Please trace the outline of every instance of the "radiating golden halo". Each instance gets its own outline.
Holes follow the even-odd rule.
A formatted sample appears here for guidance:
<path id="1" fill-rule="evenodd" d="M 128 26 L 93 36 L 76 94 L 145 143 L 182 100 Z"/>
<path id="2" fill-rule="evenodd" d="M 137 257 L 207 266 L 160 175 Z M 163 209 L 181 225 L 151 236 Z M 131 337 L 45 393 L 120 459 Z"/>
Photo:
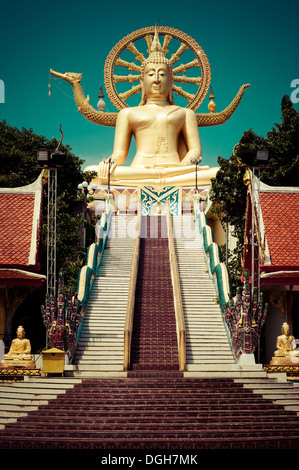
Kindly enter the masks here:
<path id="1" fill-rule="evenodd" d="M 190 50 L 195 56 L 194 60 L 180 65 L 173 68 L 173 74 L 174 82 L 179 82 L 182 86 L 173 85 L 173 93 L 184 97 L 188 103 L 186 106 L 194 111 L 198 108 L 204 99 L 209 89 L 211 78 L 211 74 L 209 62 L 207 57 L 203 50 L 194 39 L 179 30 L 168 27 L 159 26 L 159 27 L 152 26 L 152 27 L 143 28 L 131 33 L 119 41 L 110 52 L 105 62 L 104 73 L 105 87 L 109 98 L 114 105 L 118 110 L 128 107 L 126 100 L 132 96 L 141 92 L 141 84 L 132 85 L 133 82 L 139 82 L 142 64 L 147 58 L 139 51 L 134 43 L 140 39 L 145 38 L 149 52 L 151 46 L 156 28 L 160 37 L 163 36 L 163 41 L 162 48 L 167 58 L 168 47 L 171 41 L 175 39 L 182 42 L 177 50 L 169 59 L 172 65 L 179 61 L 182 55 L 185 51 Z M 120 66 L 126 68 L 129 72 L 134 71 L 138 74 L 116 75 L 114 71 L 115 66 Z M 133 62 L 129 62 L 121 58 L 120 56 L 124 50 L 130 51 L 134 56 Z M 198 88 L 195 94 L 189 93 L 182 88 L 187 83 L 195 84 Z M 132 86 L 126 91 L 122 93 L 117 92 L 116 85 L 121 82 L 126 83 Z M 183 75 L 178 75 L 194 68 L 200 68 L 201 72 L 201 77 L 197 72 L 195 77 Z"/>

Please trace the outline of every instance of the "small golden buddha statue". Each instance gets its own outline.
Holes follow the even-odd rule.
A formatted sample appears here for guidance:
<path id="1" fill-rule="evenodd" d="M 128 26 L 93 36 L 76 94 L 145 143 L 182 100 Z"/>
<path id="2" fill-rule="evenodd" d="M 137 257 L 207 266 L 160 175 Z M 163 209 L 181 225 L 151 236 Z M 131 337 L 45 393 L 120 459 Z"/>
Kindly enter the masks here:
<path id="1" fill-rule="evenodd" d="M 29 340 L 25 338 L 25 331 L 22 325 L 17 328 L 17 337 L 12 342 L 8 353 L 4 355 L 4 366 L 9 365 L 26 365 L 30 364 L 30 365 L 34 364 L 31 353 L 31 345 Z"/>
<path id="2" fill-rule="evenodd" d="M 111 185 L 130 186 L 194 186 L 197 177 L 198 184 L 208 185 L 219 169 L 206 166 L 199 166 L 195 169 L 195 163 L 200 163 L 202 156 L 201 145 L 195 113 L 190 109 L 174 105 L 172 93 L 173 77 L 171 64 L 162 51 L 157 35 L 155 35 L 150 54 L 141 67 L 141 83 L 142 97 L 140 106 L 122 109 L 119 113 L 116 124 L 113 153 L 109 159 L 100 163 L 98 167 L 94 166 L 87 167 L 85 171 L 98 171 L 98 177 L 94 180 L 97 184 L 106 185 L 108 181 L 108 173 L 110 169 L 110 181 Z M 137 152 L 130 167 L 125 165 L 132 137 L 135 137 Z"/>
<path id="3" fill-rule="evenodd" d="M 299 352 L 297 353 L 293 352 L 297 349 L 296 342 L 294 336 L 289 334 L 290 330 L 289 324 L 286 322 L 284 322 L 281 329 L 282 335 L 278 336 L 276 346 L 277 350 L 274 352 L 274 356 L 269 364 L 274 365 L 279 364 L 290 363 L 294 362 L 293 358 L 299 356 Z"/>

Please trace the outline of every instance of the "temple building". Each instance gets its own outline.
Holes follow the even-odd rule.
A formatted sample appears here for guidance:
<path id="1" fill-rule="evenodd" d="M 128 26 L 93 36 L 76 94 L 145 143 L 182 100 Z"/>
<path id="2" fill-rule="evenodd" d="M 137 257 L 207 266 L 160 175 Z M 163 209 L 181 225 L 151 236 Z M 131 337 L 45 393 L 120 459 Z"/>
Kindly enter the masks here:
<path id="1" fill-rule="evenodd" d="M 299 335 L 299 323 L 297 319 L 299 267 L 298 228 L 299 188 L 273 188 L 265 185 L 252 174 L 248 181 L 243 285 L 233 298 L 229 270 L 220 247 L 228 237 L 217 219 L 213 219 L 208 198 L 211 182 L 220 169 L 201 164 L 202 152 L 198 128 L 224 124 L 236 110 L 249 84 L 243 85 L 226 109 L 217 112 L 210 83 L 211 73 L 207 56 L 194 39 L 175 28 L 154 26 L 140 29 L 121 39 L 108 55 L 104 68 L 105 86 L 109 99 L 119 112 L 106 112 L 102 101 L 95 110 L 79 85 L 83 74 L 50 70 L 50 75 L 71 83 L 79 112 L 92 123 L 116 128 L 112 155 L 87 169 L 97 173 L 90 185 L 94 198 L 92 206 L 97 218 L 94 242 L 87 247 L 85 263 L 78 272 L 76 294 L 64 290 L 63 272 L 59 273 L 58 295 L 47 295 L 40 313 L 46 328 L 47 345 L 37 376 L 27 376 L 20 384 L 0 384 L 0 431 L 0 449 L 80 449 L 112 451 L 103 463 L 118 463 L 110 458 L 116 450 L 147 450 L 149 458 L 154 450 L 166 450 L 169 459 L 180 456 L 180 449 L 187 451 L 188 460 L 196 449 L 299 449 L 299 389 L 292 377 L 267 370 L 265 364 L 274 355 L 278 365 L 299 362 L 294 336 Z M 40 253 L 42 177 L 25 188 L 0 189 L 0 233 L 2 245 L 0 253 L 1 335 L 11 335 L 13 314 L 28 290 L 44 285 L 45 277 L 40 274 Z M 10 352 L 3 359 L 13 362 L 31 355 L 21 324 Z M 133 137 L 136 143 L 136 154 L 130 166 L 125 165 Z M 210 90 L 208 112 L 196 112 Z M 298 364 L 291 373 L 299 375 Z M 55 375 L 54 380 L 48 380 L 48 374 Z M 176 98 L 185 100 L 182 107 Z"/>
<path id="2" fill-rule="evenodd" d="M 244 253 L 244 268 L 249 270 L 251 278 L 253 273 L 255 287 L 259 286 L 269 304 L 269 308 L 265 322 L 264 341 L 264 353 L 263 362 L 269 363 L 275 349 L 275 341 L 280 332 L 282 322 L 287 321 L 295 338 L 299 338 L 299 322 L 298 318 L 299 306 L 299 247 L 298 243 L 299 235 L 298 217 L 299 203 L 299 187 L 276 187 L 267 185 L 258 180 L 257 177 L 252 177 L 248 187 Z M 251 209 L 253 199 L 255 209 L 254 226 L 252 221 Z M 255 248 L 253 255 L 252 251 L 252 238 L 253 226 L 254 228 L 254 242 Z"/>
<path id="3" fill-rule="evenodd" d="M 18 308 L 33 289 L 44 287 L 47 278 L 41 272 L 41 241 L 42 219 L 42 179 L 41 174 L 36 181 L 27 186 L 12 188 L 0 188 L 0 307 L 0 339 L 4 339 L 9 344 L 14 333 L 12 324 L 14 315 Z"/>

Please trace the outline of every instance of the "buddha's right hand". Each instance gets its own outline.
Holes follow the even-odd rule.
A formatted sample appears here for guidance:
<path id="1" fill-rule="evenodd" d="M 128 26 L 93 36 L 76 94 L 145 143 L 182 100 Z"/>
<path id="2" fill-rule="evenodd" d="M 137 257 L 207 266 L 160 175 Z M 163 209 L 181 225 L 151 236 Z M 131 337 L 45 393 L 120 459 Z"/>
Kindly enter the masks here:
<path id="1" fill-rule="evenodd" d="M 111 174 L 115 166 L 114 160 L 111 155 L 108 159 L 106 159 L 99 163 L 98 175 L 100 180 L 101 180 L 101 184 L 107 184 L 108 182 L 108 176 L 110 171 L 110 175 Z"/>

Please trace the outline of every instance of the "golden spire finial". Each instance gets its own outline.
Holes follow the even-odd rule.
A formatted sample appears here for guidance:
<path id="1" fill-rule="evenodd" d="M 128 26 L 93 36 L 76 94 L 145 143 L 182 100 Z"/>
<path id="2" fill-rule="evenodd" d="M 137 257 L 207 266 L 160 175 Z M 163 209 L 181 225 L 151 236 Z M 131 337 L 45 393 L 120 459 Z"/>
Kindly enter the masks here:
<path id="1" fill-rule="evenodd" d="M 142 66 L 141 75 L 143 75 L 143 71 L 144 67 L 147 63 L 164 63 L 168 64 L 171 68 L 169 60 L 166 57 L 166 51 L 164 50 L 163 49 L 159 40 L 159 35 L 157 25 L 155 27 L 155 31 L 152 43 L 149 51 L 149 55 L 147 59 L 142 63 Z"/>
<path id="2" fill-rule="evenodd" d="M 157 25 L 155 25 L 155 31 L 154 36 L 151 47 L 150 51 L 150 55 L 153 53 L 157 52 L 163 54 L 163 50 L 159 40 L 159 37 Z"/>
<path id="3" fill-rule="evenodd" d="M 165 57 L 166 51 L 162 47 L 160 43 L 157 25 L 156 24 L 155 29 L 154 37 L 149 51 L 149 55 L 147 59 L 142 63 L 141 68 L 141 79 L 143 81 L 145 68 L 147 64 L 166 64 L 168 68 L 171 82 L 173 81 L 172 67 L 169 60 Z M 146 103 L 146 99 L 144 95 L 144 90 L 142 90 L 142 97 L 140 105 L 144 105 Z M 171 89 L 168 100 L 170 104 L 174 104 L 172 93 Z"/>

